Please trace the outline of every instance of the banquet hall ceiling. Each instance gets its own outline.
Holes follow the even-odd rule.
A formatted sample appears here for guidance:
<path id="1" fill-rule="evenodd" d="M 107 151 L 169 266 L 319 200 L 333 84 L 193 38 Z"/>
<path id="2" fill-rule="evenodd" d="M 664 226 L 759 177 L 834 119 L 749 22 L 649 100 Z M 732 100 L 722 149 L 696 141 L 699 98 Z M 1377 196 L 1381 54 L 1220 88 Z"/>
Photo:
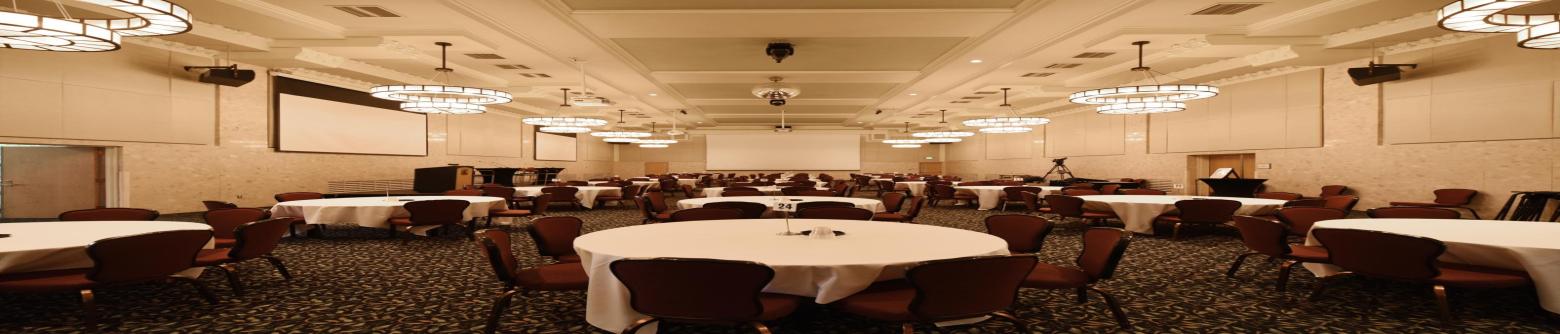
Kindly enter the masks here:
<path id="1" fill-rule="evenodd" d="M 1433 10 L 1447 1 L 1403 0 L 1270 0 L 1248 1 L 1186 0 L 795 0 L 791 1 L 705 0 L 201 0 L 181 1 L 199 22 L 192 33 L 164 38 L 174 47 L 192 46 L 217 51 L 229 59 L 346 85 L 428 81 L 438 61 L 437 40 L 450 42 L 456 83 L 506 89 L 518 98 L 501 109 L 523 114 L 592 114 L 616 119 L 618 108 L 631 111 L 630 123 L 671 122 L 702 128 L 739 128 L 778 125 L 781 110 L 750 94 L 750 88 L 778 75 L 802 91 L 784 107 L 787 122 L 803 129 L 894 128 L 907 121 L 933 127 L 936 110 L 947 109 L 950 120 L 1000 113 L 1000 88 L 1012 87 L 1012 102 L 1022 113 L 1043 114 L 1074 109 L 1063 97 L 1074 91 L 1123 84 L 1140 78 L 1126 69 L 1136 65 L 1135 41 L 1152 41 L 1146 48 L 1147 64 L 1184 82 L 1204 82 L 1277 69 L 1323 65 L 1370 56 L 1370 48 L 1446 35 L 1434 25 Z M 616 103 L 611 107 L 559 109 L 560 88 L 580 89 L 578 59 L 587 66 L 589 90 Z M 797 53 L 778 64 L 763 53 L 766 43 L 793 42 Z"/>

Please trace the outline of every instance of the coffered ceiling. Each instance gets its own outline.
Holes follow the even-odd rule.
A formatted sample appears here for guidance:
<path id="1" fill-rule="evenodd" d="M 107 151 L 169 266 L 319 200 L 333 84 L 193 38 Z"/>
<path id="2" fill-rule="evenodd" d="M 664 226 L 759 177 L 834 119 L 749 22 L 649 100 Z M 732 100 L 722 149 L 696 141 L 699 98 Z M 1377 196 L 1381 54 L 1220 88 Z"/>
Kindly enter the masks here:
<path id="1" fill-rule="evenodd" d="M 1447 1 L 1435 0 L 851 0 L 338 0 L 181 0 L 199 22 L 192 33 L 165 38 L 167 48 L 200 47 L 226 58 L 346 86 L 428 81 L 440 59 L 434 42 L 453 42 L 450 58 L 457 83 L 510 90 L 518 99 L 500 109 L 523 114 L 590 114 L 616 119 L 618 109 L 631 111 L 630 123 L 673 122 L 701 128 L 745 128 L 777 126 L 783 109 L 787 122 L 801 129 L 893 128 L 907 121 L 933 127 L 937 111 L 946 109 L 951 120 L 1002 112 L 1000 88 L 1010 88 L 1017 113 L 1042 114 L 1075 109 L 1063 98 L 1074 91 L 1142 80 L 1128 69 L 1138 64 L 1133 41 L 1149 41 L 1144 60 L 1170 82 L 1204 82 L 1288 67 L 1323 65 L 1370 56 L 1370 48 L 1447 34 L 1435 27 L 1432 11 Z M 561 89 L 581 90 L 580 63 L 589 71 L 588 89 L 615 102 L 604 108 L 559 108 Z M 778 109 L 751 95 L 750 88 L 777 76 L 801 88 L 801 94 Z M 795 44 L 796 54 L 778 64 L 764 54 L 764 46 L 777 40 Z"/>

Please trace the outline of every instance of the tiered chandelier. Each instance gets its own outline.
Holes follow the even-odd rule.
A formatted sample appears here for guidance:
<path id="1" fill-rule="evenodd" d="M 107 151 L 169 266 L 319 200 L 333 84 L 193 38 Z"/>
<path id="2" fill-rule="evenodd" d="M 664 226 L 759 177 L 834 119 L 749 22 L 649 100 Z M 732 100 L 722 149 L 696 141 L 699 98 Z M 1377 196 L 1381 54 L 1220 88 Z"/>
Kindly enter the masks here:
<path id="1" fill-rule="evenodd" d="M 1131 69 L 1131 71 L 1143 73 L 1144 80 L 1154 83 L 1147 85 L 1138 85 L 1088 90 L 1074 93 L 1069 96 L 1070 101 L 1078 104 L 1101 105 L 1095 109 L 1099 114 L 1108 114 L 1125 115 L 1176 112 L 1186 110 L 1185 101 L 1210 98 L 1219 94 L 1219 88 L 1208 85 L 1193 85 L 1159 84 L 1155 71 L 1143 64 L 1144 55 L 1143 50 L 1148 41 L 1138 41 L 1133 43 L 1138 49 L 1138 66 Z"/>
<path id="2" fill-rule="evenodd" d="M 940 125 L 945 128 L 937 131 L 921 132 L 912 133 L 912 137 L 921 138 L 925 142 L 935 144 L 944 144 L 961 142 L 963 137 L 969 137 L 974 135 L 974 133 L 965 131 L 956 131 L 951 129 L 947 129 L 946 110 L 940 110 Z"/>
<path id="3" fill-rule="evenodd" d="M 929 143 L 926 140 L 913 137 L 910 126 L 910 122 L 905 122 L 905 127 L 903 131 L 906 135 L 910 135 L 905 138 L 894 138 L 891 136 L 881 142 L 885 144 L 889 144 L 894 148 L 920 148 L 924 144 Z"/>
<path id="4" fill-rule="evenodd" d="M 512 95 L 506 92 L 490 89 L 450 85 L 452 69 L 447 67 L 447 48 L 453 44 L 446 42 L 435 42 L 441 49 L 441 66 L 437 68 L 433 81 L 443 83 L 435 85 L 385 85 L 373 87 L 370 91 L 371 95 L 377 98 L 401 102 L 400 109 L 411 112 L 437 114 L 478 114 L 486 112 L 486 105 L 510 103 L 513 99 Z"/>
<path id="5" fill-rule="evenodd" d="M 584 133 L 591 132 L 593 127 L 605 126 L 608 122 L 603 119 L 591 117 L 557 116 L 541 116 L 539 117 L 529 117 L 522 119 L 522 123 L 541 127 L 537 131 L 552 133 Z M 569 102 L 569 88 L 561 88 L 563 97 L 563 102 L 560 106 L 560 111 L 571 106 Z"/>
<path id="6" fill-rule="evenodd" d="M 635 143 L 639 141 L 639 138 L 645 138 L 654 135 L 650 132 L 634 131 L 627 131 L 619 130 L 617 131 L 611 131 L 593 132 L 591 136 L 603 137 L 603 141 L 609 143 L 622 144 Z M 620 114 L 619 127 L 626 122 L 623 121 L 625 111 L 620 109 Z"/>
<path id="7" fill-rule="evenodd" d="M 979 131 L 983 133 L 992 133 L 996 134 L 1011 133 L 1021 133 L 1034 131 L 1029 127 L 1047 124 L 1051 122 L 1050 118 L 1040 117 L 1020 116 L 1008 100 L 1010 88 L 1001 88 L 1003 95 L 1003 103 L 999 106 L 1004 108 L 1008 111 L 1009 115 L 1005 116 L 1000 115 L 991 117 L 972 119 L 963 121 L 962 124 L 966 126 L 980 128 Z"/>
<path id="8" fill-rule="evenodd" d="M 669 145 L 678 143 L 678 141 L 671 138 L 670 133 L 666 139 L 655 139 L 653 135 L 656 131 L 656 123 L 652 121 L 650 132 L 652 136 L 647 137 L 647 139 L 641 139 L 637 140 L 638 146 L 642 148 L 668 148 Z"/>
<path id="9" fill-rule="evenodd" d="M 1516 33 L 1519 47 L 1535 49 L 1560 49 L 1560 14 L 1500 14 L 1505 10 L 1546 0 L 1461 0 L 1452 2 L 1437 11 L 1438 24 L 1445 29 L 1456 31 L 1484 33 Z"/>
<path id="10" fill-rule="evenodd" d="M 59 10 L 61 17 L 49 17 L 21 12 L 14 0 L 10 11 L 0 10 L 0 48 L 68 52 L 98 52 L 119 50 L 123 36 L 138 37 L 180 34 L 191 30 L 193 22 L 189 12 L 179 5 L 161 0 L 78 0 L 131 14 L 132 18 L 98 19 L 74 19 L 60 0 L 51 0 Z"/>

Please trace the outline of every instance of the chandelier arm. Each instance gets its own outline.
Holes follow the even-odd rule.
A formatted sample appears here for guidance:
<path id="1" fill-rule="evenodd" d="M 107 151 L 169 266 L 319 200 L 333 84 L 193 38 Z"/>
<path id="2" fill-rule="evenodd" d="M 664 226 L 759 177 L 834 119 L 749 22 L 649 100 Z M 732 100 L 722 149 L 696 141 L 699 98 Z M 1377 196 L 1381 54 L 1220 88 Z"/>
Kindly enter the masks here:
<path id="1" fill-rule="evenodd" d="M 60 12 L 64 19 L 69 20 L 74 20 L 68 12 L 65 6 L 58 0 L 53 0 L 56 7 Z"/>

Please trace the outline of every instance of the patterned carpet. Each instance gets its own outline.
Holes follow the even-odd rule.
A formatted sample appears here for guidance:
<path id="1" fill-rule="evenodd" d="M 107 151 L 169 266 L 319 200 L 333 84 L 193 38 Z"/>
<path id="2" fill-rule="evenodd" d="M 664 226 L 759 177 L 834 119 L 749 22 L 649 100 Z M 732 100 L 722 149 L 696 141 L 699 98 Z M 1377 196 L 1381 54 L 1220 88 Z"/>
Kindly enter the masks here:
<path id="1" fill-rule="evenodd" d="M 224 301 L 215 307 L 201 302 L 189 287 L 178 285 L 143 285 L 106 289 L 98 292 L 100 311 L 109 332 L 284 332 L 291 333 L 480 332 L 484 314 L 500 287 L 472 243 L 458 237 L 420 238 L 406 244 L 384 239 L 380 230 L 332 231 L 331 238 L 287 238 L 276 254 L 285 260 L 296 279 L 287 282 L 261 260 L 240 266 L 249 294 L 234 297 L 220 274 L 208 271 L 202 278 Z M 1454 311 L 1462 321 L 1460 329 L 1441 328 L 1428 287 L 1351 279 L 1335 286 L 1317 303 L 1303 301 L 1314 280 L 1304 271 L 1295 274 L 1289 293 L 1273 291 L 1276 266 L 1254 258 L 1233 280 L 1222 275 L 1232 258 L 1244 250 L 1231 230 L 1196 229 L 1177 243 L 1161 237 L 1137 236 L 1115 278 L 1100 285 L 1119 297 L 1134 326 L 1131 332 L 1375 332 L 1390 333 L 1458 331 L 1492 333 L 1560 332 L 1560 321 L 1540 309 L 1532 289 L 1451 290 Z M 1092 296 L 1089 304 L 1073 305 L 1071 292 L 1024 290 L 1017 314 L 1037 333 L 1098 333 L 1119 331 L 1102 301 Z M 63 333 L 80 331 L 75 293 L 0 296 L 0 333 Z M 520 333 L 605 333 L 584 323 L 582 293 L 543 293 L 518 301 L 502 325 L 502 331 Z M 772 326 L 778 333 L 896 333 L 897 327 L 836 312 L 825 306 L 810 305 Z M 982 218 L 991 213 L 946 205 L 924 211 L 919 223 L 982 231 Z M 1046 242 L 1042 262 L 1070 264 L 1080 248 L 1080 224 L 1061 224 Z M 636 209 L 608 209 L 585 211 L 556 211 L 556 215 L 578 216 L 586 220 L 586 232 L 638 224 Z M 751 333 L 748 329 L 720 326 L 678 325 L 666 333 Z M 1011 327 L 996 322 L 950 330 L 957 333 L 1010 333 Z M 534 247 L 521 232 L 514 247 L 527 265 L 537 262 Z M 198 220 L 198 215 L 165 215 L 165 220 Z"/>

